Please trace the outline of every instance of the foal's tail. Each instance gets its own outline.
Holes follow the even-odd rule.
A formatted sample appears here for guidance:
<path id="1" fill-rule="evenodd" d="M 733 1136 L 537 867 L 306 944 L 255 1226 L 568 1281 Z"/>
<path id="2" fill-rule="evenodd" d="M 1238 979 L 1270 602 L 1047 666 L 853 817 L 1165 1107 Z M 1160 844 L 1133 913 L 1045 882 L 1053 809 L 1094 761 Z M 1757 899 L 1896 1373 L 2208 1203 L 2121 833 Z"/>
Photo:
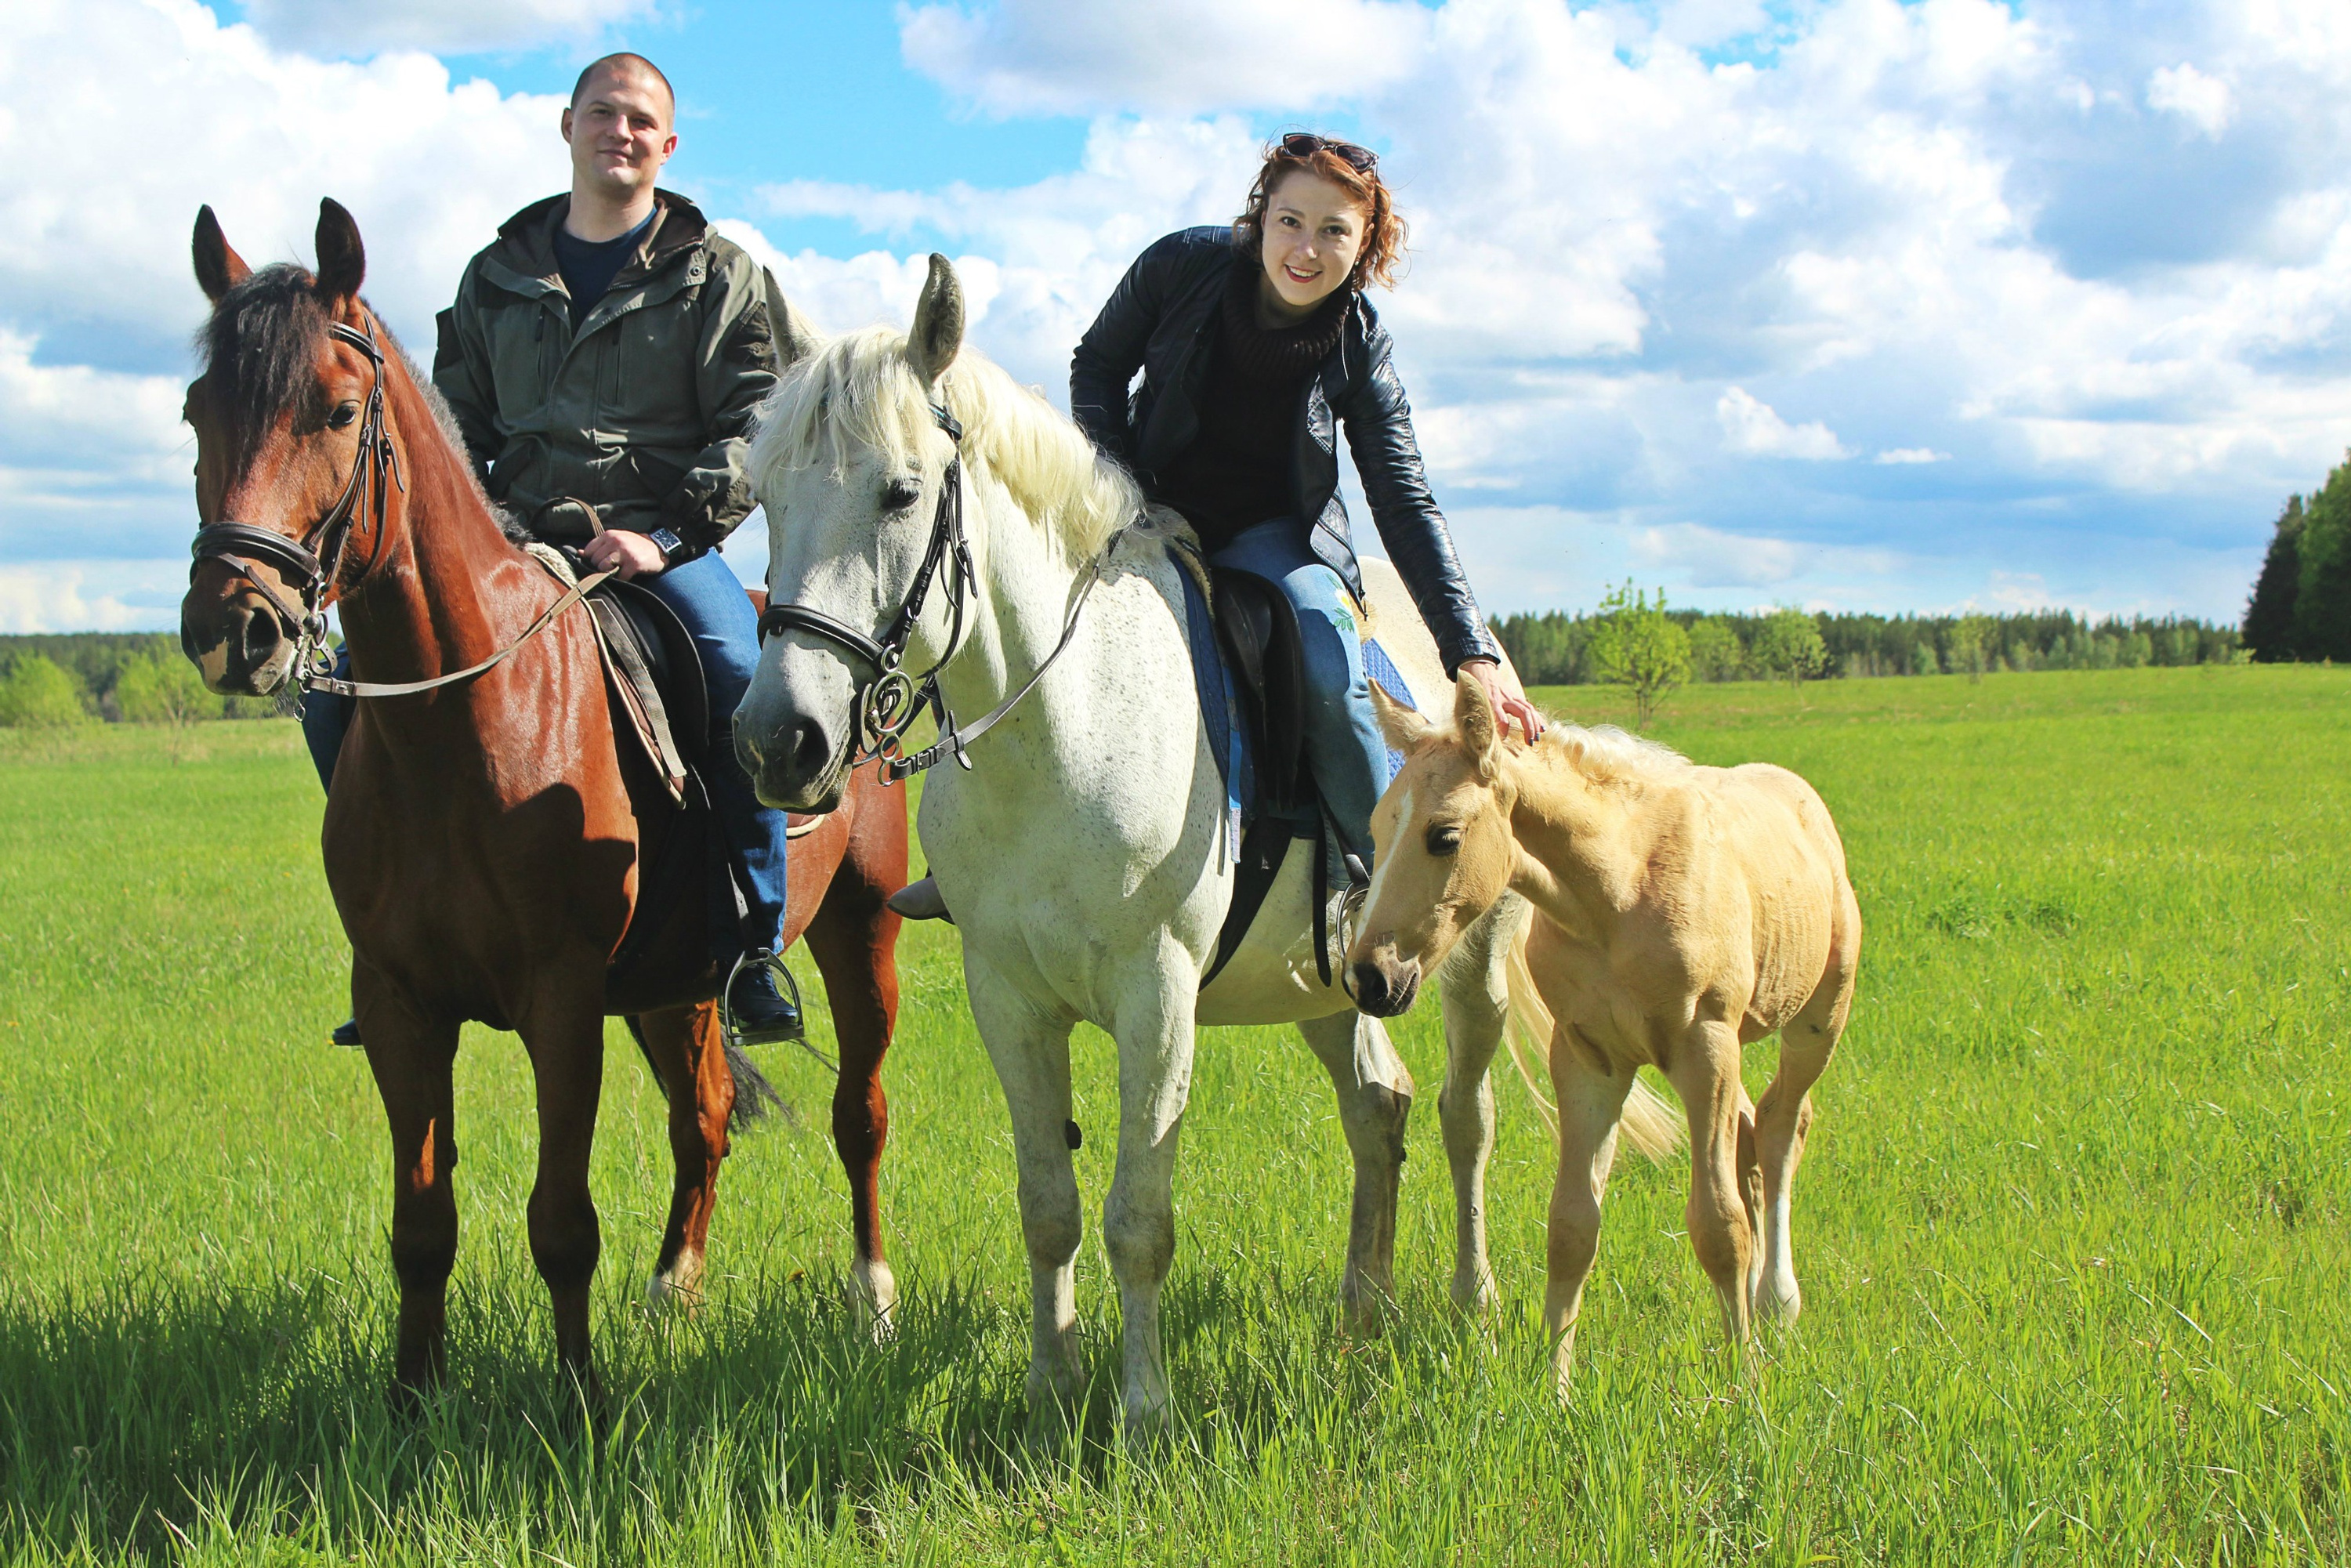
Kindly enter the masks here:
<path id="1" fill-rule="evenodd" d="M 1512 942 L 1507 967 L 1509 1012 L 1505 1038 L 1511 1058 L 1555 1144 L 1558 1136 L 1558 1110 L 1543 1091 L 1529 1058 L 1547 1064 L 1557 1024 L 1535 986 L 1526 953 L 1532 919 L 1521 919 Z M 1643 1080 L 1635 1079 L 1623 1108 L 1620 1128 L 1632 1145 L 1654 1163 L 1663 1164 L 1676 1154 L 1687 1135 L 1684 1121 L 1667 1100 Z"/>

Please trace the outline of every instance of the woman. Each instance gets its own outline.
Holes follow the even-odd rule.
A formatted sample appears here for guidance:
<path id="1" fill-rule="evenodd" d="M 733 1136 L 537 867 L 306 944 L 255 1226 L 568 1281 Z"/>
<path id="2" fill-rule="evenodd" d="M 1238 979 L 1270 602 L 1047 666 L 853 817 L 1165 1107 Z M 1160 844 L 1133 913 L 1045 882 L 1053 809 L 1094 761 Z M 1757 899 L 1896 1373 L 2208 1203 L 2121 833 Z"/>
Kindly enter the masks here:
<path id="1" fill-rule="evenodd" d="M 1241 215 L 1231 226 L 1184 229 L 1155 243 L 1133 265 L 1074 352 L 1071 410 L 1099 448 L 1126 465 L 1152 497 L 1191 521 L 1212 560 L 1277 582 L 1299 612 L 1310 693 L 1307 749 L 1317 783 L 1349 850 L 1370 863 L 1370 814 L 1387 780 L 1387 750 L 1372 713 L 1355 625 L 1364 591 L 1338 486 L 1335 423 L 1343 425 L 1379 535 L 1435 638 L 1448 674 L 1478 679 L 1500 716 L 1533 738 L 1542 723 L 1524 699 L 1503 689 L 1496 652 L 1427 485 L 1388 335 L 1362 290 L 1391 284 L 1405 232 L 1370 150 L 1309 133 L 1291 133 L 1269 151 Z M 1130 405 L 1128 384 L 1139 368 L 1144 381 Z"/>

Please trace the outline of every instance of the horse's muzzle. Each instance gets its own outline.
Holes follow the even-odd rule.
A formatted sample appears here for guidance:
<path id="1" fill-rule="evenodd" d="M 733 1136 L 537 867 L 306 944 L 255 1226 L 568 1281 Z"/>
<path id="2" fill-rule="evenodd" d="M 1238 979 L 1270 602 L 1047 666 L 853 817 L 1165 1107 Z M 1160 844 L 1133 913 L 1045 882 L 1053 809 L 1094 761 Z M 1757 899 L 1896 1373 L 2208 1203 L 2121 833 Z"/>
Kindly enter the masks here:
<path id="1" fill-rule="evenodd" d="M 1360 1012 L 1379 1018 L 1398 1017 L 1410 1009 L 1416 998 L 1422 973 L 1418 962 L 1398 958 L 1391 948 L 1354 964 L 1352 970 L 1355 1000 Z"/>
<path id="2" fill-rule="evenodd" d="M 733 725 L 737 756 L 762 803 L 773 808 L 821 814 L 838 808 L 845 793 L 849 772 L 845 742 L 834 741 L 820 720 L 792 714 L 768 727 L 748 723 L 739 711 Z"/>
<path id="3" fill-rule="evenodd" d="M 183 653 L 197 668 L 206 688 L 218 695 L 268 696 L 282 688 L 293 671 L 297 646 L 273 612 L 249 592 L 200 602 L 193 589 L 183 604 L 181 643 Z"/>

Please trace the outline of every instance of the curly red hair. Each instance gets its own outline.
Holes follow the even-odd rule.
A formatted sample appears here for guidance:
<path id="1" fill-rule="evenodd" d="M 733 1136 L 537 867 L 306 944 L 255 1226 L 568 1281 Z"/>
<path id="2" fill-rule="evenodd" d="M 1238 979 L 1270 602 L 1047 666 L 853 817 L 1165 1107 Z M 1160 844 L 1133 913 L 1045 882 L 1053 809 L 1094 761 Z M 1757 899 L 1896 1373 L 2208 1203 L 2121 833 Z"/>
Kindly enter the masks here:
<path id="1" fill-rule="evenodd" d="M 1335 139 L 1293 132 L 1270 143 L 1243 212 L 1233 223 L 1235 245 L 1251 256 L 1262 255 L 1264 216 L 1272 193 L 1291 172 L 1308 172 L 1342 188 L 1366 214 L 1364 243 L 1347 283 L 1357 290 L 1371 283 L 1392 288 L 1395 268 L 1403 255 L 1408 229 L 1378 171 L 1375 156 L 1359 146 Z"/>

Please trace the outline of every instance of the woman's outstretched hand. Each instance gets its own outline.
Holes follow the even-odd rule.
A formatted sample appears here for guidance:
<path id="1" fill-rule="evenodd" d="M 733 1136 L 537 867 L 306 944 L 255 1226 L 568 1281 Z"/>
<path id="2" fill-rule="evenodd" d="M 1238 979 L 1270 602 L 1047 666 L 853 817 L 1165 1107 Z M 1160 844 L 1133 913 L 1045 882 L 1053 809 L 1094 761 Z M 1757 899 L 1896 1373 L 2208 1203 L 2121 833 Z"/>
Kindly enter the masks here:
<path id="1" fill-rule="evenodd" d="M 1458 670 L 1460 675 L 1476 679 L 1484 689 L 1500 724 L 1503 735 L 1507 737 L 1510 724 L 1515 720 L 1530 742 L 1541 736 L 1544 728 L 1542 718 L 1523 697 L 1509 693 L 1502 685 L 1497 662 L 1487 657 L 1462 661 Z"/>

